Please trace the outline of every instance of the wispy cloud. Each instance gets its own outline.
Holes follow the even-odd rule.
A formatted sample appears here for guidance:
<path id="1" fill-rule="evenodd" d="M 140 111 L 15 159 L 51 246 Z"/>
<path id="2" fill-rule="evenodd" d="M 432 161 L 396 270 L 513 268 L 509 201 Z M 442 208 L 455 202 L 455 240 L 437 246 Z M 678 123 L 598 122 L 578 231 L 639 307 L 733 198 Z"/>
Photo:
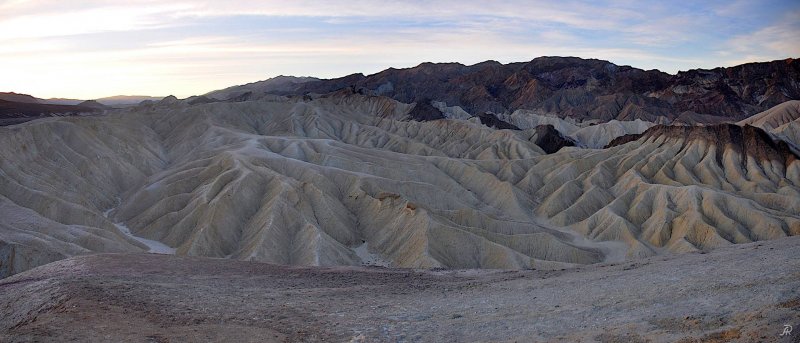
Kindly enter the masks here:
<path id="1" fill-rule="evenodd" d="M 717 51 L 717 55 L 725 57 L 725 65 L 732 65 L 756 61 L 800 56 L 800 9 L 786 14 L 775 23 L 753 32 L 735 36 L 725 42 L 723 49 Z"/>
<path id="2" fill-rule="evenodd" d="M 125 31 L 166 28 L 174 25 L 175 14 L 186 7 L 179 5 L 156 5 L 151 7 L 114 6 L 91 8 L 82 8 L 60 12 L 29 13 L 30 11 L 16 10 L 24 14 L 17 16 L 10 16 L 14 11 L 9 11 L 0 18 L 0 30 L 5 38 L 38 38 L 87 34 L 102 32 Z"/>

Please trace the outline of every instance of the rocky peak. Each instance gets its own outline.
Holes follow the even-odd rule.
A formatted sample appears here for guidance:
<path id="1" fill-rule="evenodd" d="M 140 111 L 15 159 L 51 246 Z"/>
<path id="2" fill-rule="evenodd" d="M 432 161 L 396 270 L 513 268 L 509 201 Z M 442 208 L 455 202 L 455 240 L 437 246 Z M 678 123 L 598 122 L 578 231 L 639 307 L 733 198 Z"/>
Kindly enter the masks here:
<path id="1" fill-rule="evenodd" d="M 726 149 L 732 149 L 738 153 L 764 161 L 778 161 L 783 164 L 787 165 L 800 158 L 791 150 L 786 142 L 774 139 L 766 132 L 760 128 L 748 125 L 742 126 L 731 124 L 715 124 L 717 125 L 695 126 L 655 125 L 641 134 L 621 136 L 611 141 L 605 148 L 613 147 L 635 141 L 665 137 L 669 139 L 683 139 L 685 145 L 693 141 L 704 141 Z M 717 160 L 721 162 L 723 149 L 717 149 Z"/>
<path id="2" fill-rule="evenodd" d="M 566 146 L 576 146 L 575 142 L 571 139 L 565 137 L 552 125 L 549 124 L 545 125 L 539 125 L 534 129 L 535 135 L 535 139 L 533 142 L 548 154 L 554 153 Z"/>

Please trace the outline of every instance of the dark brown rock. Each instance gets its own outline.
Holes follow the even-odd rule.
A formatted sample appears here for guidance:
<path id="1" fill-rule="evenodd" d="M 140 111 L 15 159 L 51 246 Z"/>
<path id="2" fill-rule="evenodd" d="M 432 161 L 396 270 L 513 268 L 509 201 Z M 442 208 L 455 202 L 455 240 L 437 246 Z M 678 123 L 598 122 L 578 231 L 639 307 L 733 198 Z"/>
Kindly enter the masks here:
<path id="1" fill-rule="evenodd" d="M 412 119 L 418 121 L 427 121 L 441 119 L 445 118 L 444 114 L 438 109 L 431 105 L 431 99 L 424 99 L 419 101 L 418 101 L 408 115 Z"/>
<path id="2" fill-rule="evenodd" d="M 520 130 L 520 128 L 514 125 L 504 121 L 498 118 L 494 114 L 489 112 L 485 112 L 477 116 L 483 125 L 484 125 L 498 129 Z"/>
<path id="3" fill-rule="evenodd" d="M 630 120 L 641 119 L 656 122 L 711 123 L 741 119 L 769 108 L 783 101 L 800 98 L 800 63 L 797 58 L 708 70 L 696 69 L 672 75 L 655 70 L 644 70 L 626 66 L 618 66 L 608 61 L 570 57 L 540 57 L 529 62 L 504 64 L 489 61 L 469 66 L 456 63 L 423 63 L 413 68 L 401 69 L 391 68 L 372 75 L 353 74 L 337 79 L 311 81 L 300 84 L 295 90 L 275 92 L 283 95 L 326 94 L 349 86 L 369 94 L 388 96 L 406 104 L 429 99 L 460 107 L 473 114 L 489 112 L 499 113 L 521 109 L 529 109 L 582 120 Z"/>
<path id="4" fill-rule="evenodd" d="M 565 146 L 575 146 L 575 142 L 571 139 L 565 137 L 552 125 L 540 125 L 535 128 L 536 136 L 534 143 L 547 153 L 550 154 L 558 151 Z"/>

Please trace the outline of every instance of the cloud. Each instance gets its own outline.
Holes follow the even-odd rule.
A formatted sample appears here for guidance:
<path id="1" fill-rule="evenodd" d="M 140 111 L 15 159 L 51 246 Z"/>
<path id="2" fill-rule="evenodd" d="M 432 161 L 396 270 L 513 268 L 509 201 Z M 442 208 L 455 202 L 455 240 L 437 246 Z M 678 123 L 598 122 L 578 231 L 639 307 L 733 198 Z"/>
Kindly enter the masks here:
<path id="1" fill-rule="evenodd" d="M 0 32 L 4 33 L 5 40 L 27 38 L 38 38 L 87 34 L 112 31 L 126 31 L 165 28 L 173 25 L 170 16 L 180 10 L 183 6 L 175 5 L 158 5 L 160 6 L 146 7 L 114 6 L 73 10 L 61 12 L 49 12 L 33 14 L 26 14 L 11 17 L 6 14 L 0 21 Z"/>
<path id="2" fill-rule="evenodd" d="M 800 11 L 793 11 L 786 14 L 774 24 L 749 33 L 738 35 L 726 41 L 722 48 L 715 53 L 726 58 L 725 65 L 735 65 L 750 62 L 800 56 Z"/>
<path id="3" fill-rule="evenodd" d="M 397 18 L 408 20 L 431 20 L 458 21 L 465 17 L 494 17 L 509 20 L 556 23 L 582 29 L 612 29 L 616 27 L 621 15 L 638 15 L 633 12 L 607 6 L 595 6 L 582 3 L 555 3 L 547 1 L 515 1 L 497 2 L 488 7 L 483 1 L 387 1 L 383 0 L 321 1 L 300 0 L 288 2 L 284 1 L 256 1 L 250 0 L 230 1 L 223 4 L 217 1 L 203 0 L 181 0 L 167 3 L 145 0 L 127 1 L 123 4 L 104 1 L 72 1 L 68 2 L 44 0 L 40 1 L 13 1 L 0 6 L 0 27 L 11 30 L 12 35 L 31 37 L 88 33 L 104 31 L 145 29 L 167 26 L 177 20 L 214 17 L 237 16 L 314 17 L 327 18 L 367 18 L 375 20 L 393 20 Z"/>

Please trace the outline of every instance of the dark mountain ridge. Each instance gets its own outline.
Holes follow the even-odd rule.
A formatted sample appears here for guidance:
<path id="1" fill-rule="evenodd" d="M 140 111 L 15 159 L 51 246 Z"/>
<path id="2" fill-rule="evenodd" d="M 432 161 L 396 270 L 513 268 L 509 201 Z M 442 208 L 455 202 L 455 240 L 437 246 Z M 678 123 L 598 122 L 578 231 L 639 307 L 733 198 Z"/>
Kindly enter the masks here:
<path id="1" fill-rule="evenodd" d="M 347 87 L 351 87 L 365 93 L 387 96 L 406 103 L 431 100 L 444 102 L 449 106 L 458 106 L 475 115 L 486 112 L 502 113 L 525 109 L 583 120 L 595 120 L 599 121 L 640 119 L 654 122 L 711 123 L 739 120 L 788 100 L 800 99 L 800 61 L 793 58 L 760 63 L 751 63 L 725 68 L 690 70 L 673 75 L 656 70 L 644 70 L 628 66 L 620 66 L 604 60 L 569 57 L 540 57 L 531 61 L 505 64 L 494 61 L 488 61 L 469 66 L 458 63 L 423 63 L 415 67 L 403 69 L 390 68 L 372 75 L 354 74 L 335 79 L 311 80 L 293 84 L 291 89 L 277 89 L 271 93 L 283 95 L 325 94 Z"/>
<path id="2" fill-rule="evenodd" d="M 56 115 L 76 115 L 82 113 L 94 113 L 101 112 L 105 109 L 98 107 L 103 105 L 88 102 L 83 105 L 60 105 L 25 102 L 17 102 L 2 100 L 0 98 L 0 126 L 16 124 L 44 117 Z"/>

